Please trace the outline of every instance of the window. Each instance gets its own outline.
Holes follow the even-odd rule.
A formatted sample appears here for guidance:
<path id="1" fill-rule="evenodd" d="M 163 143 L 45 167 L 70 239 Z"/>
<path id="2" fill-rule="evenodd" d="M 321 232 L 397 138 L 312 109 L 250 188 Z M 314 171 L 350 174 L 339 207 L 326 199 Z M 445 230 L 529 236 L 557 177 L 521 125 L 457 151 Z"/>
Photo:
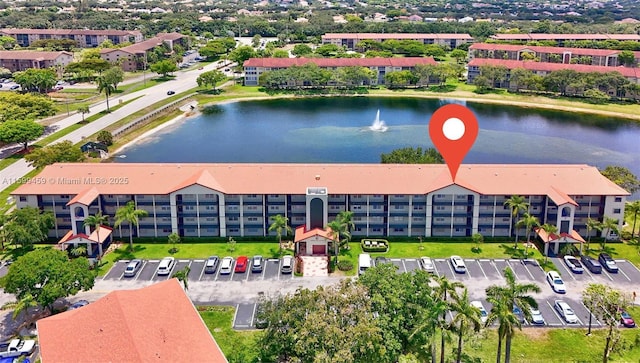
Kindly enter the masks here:
<path id="1" fill-rule="evenodd" d="M 615 197 L 615 202 L 620 203 L 618 202 L 622 202 L 622 197 Z"/>
<path id="2" fill-rule="evenodd" d="M 253 222 L 258 221 L 258 218 L 256 217 L 248 217 L 248 221 L 252 221 Z"/>
<path id="3" fill-rule="evenodd" d="M 443 218 L 435 218 L 436 222 L 443 222 L 446 220 Z"/>
<path id="4" fill-rule="evenodd" d="M 394 209 L 397 210 L 401 210 L 405 209 L 403 205 L 394 205 Z"/>
<path id="5" fill-rule="evenodd" d="M 69 199 L 69 195 L 61 195 L 60 198 L 63 199 Z"/>
<path id="6" fill-rule="evenodd" d="M 238 221 L 238 217 L 234 216 L 227 217 L 228 219 L 228 221 Z"/>
<path id="7" fill-rule="evenodd" d="M 20 196 L 19 199 L 20 202 L 27 202 L 27 197 L 25 196 Z"/>
<path id="8" fill-rule="evenodd" d="M 424 210 L 424 206 L 422 205 L 416 205 L 418 206 L 413 206 L 413 210 Z"/>
<path id="9" fill-rule="evenodd" d="M 394 228 L 394 232 L 404 232 L 404 228 Z"/>
<path id="10" fill-rule="evenodd" d="M 443 206 L 436 206 L 436 210 L 441 211 L 445 210 L 445 207 Z"/>
<path id="11" fill-rule="evenodd" d="M 205 205 L 205 210 L 215 210 L 215 206 L 211 206 L 207 205 L 206 207 Z"/>
<path id="12" fill-rule="evenodd" d="M 621 209 L 620 208 L 616 208 L 614 209 L 613 210 L 613 214 L 619 214 L 621 213 Z"/>
<path id="13" fill-rule="evenodd" d="M 192 211 L 194 210 L 194 206 L 184 206 L 184 210 Z"/>
<path id="14" fill-rule="evenodd" d="M 372 209 L 377 210 L 383 209 L 382 208 L 382 206 L 380 205 L 374 205 L 373 204 Z"/>

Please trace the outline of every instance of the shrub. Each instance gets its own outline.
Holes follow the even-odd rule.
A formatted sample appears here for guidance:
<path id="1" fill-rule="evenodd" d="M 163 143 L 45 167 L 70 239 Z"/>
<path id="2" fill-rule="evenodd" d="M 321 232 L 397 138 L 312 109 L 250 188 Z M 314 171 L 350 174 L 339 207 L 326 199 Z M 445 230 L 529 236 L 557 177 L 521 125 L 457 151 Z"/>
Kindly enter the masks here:
<path id="1" fill-rule="evenodd" d="M 339 261 L 337 265 L 337 268 L 341 271 L 348 271 L 352 270 L 354 266 L 352 262 L 347 260 L 343 260 L 345 261 Z"/>
<path id="2" fill-rule="evenodd" d="M 364 252 L 387 252 L 389 247 L 388 241 L 383 239 L 362 239 L 360 245 L 361 243 L 361 247 Z M 377 244 L 373 247 L 372 245 L 373 243 Z M 364 242 L 369 242 L 369 245 L 368 243 Z"/>

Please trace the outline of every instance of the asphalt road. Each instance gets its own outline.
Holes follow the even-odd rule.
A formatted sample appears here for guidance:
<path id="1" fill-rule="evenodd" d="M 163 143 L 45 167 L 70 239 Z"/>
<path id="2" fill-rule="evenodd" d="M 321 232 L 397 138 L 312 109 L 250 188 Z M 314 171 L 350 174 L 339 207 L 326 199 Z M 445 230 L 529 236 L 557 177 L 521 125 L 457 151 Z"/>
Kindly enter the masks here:
<path id="1" fill-rule="evenodd" d="M 181 71 L 175 72 L 176 79 L 136 92 L 118 97 L 110 97 L 109 102 L 110 107 L 140 97 L 134 101 L 111 113 L 102 117 L 59 139 L 55 142 L 68 141 L 76 143 L 122 119 L 142 109 L 167 98 L 167 90 L 172 90 L 179 94 L 197 86 L 196 80 L 200 73 L 216 69 L 221 66 L 221 62 L 207 64 L 202 70 Z M 23 158 L 0 171 L 0 191 L 4 190 L 17 180 L 33 170 Z M 82 121 L 82 114 L 74 114 L 55 123 L 50 126 L 52 133 Z M 106 99 L 90 106 L 91 115 L 106 110 Z"/>

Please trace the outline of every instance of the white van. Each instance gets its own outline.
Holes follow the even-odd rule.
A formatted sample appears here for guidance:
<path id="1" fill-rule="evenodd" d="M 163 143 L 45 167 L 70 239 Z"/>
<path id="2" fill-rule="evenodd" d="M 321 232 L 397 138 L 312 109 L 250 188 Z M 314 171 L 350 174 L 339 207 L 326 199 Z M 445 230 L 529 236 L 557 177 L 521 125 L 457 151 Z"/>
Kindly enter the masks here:
<path id="1" fill-rule="evenodd" d="M 359 275 L 364 273 L 366 270 L 372 266 L 372 261 L 370 255 L 367 253 L 363 253 L 359 255 L 358 263 L 359 267 L 358 272 Z"/>

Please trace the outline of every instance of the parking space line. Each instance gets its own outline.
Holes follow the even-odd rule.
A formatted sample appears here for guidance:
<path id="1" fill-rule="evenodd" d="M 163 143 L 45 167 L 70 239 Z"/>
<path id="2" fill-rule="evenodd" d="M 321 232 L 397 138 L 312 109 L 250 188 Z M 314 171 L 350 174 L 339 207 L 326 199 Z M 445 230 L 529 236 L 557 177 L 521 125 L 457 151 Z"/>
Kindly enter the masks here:
<path id="1" fill-rule="evenodd" d="M 255 303 L 253 308 L 250 322 L 249 326 L 250 326 L 254 325 L 254 322 L 255 314 L 257 310 L 257 305 L 259 304 Z"/>
<path id="2" fill-rule="evenodd" d="M 457 280 L 456 273 L 457 272 L 454 272 L 452 268 L 450 263 L 446 262 L 446 263 L 450 270 L 453 276 L 453 278 Z"/>
<path id="3" fill-rule="evenodd" d="M 491 263 L 500 277 L 502 278 L 502 274 L 501 273 L 497 267 L 495 263 L 495 262 L 496 261 L 505 261 L 503 260 L 496 260 L 494 261 L 491 261 Z"/>
<path id="4" fill-rule="evenodd" d="M 566 272 L 571 276 L 574 281 L 576 281 L 575 275 L 574 277 L 573 274 L 567 267 L 564 263 L 561 263 L 564 261 L 560 261 L 560 265 L 563 266 L 564 271 L 568 271 Z"/>
<path id="5" fill-rule="evenodd" d="M 239 305 L 241 304 L 236 304 L 236 308 L 234 314 L 233 321 L 232 319 L 233 324 L 232 322 L 233 327 L 237 327 L 236 322 L 238 312 L 239 308 Z"/>
<path id="6" fill-rule="evenodd" d="M 626 277 L 628 281 L 632 281 L 631 280 L 626 273 L 625 274 L 623 270 L 619 268 L 619 273 L 621 273 Z"/>
<path id="7" fill-rule="evenodd" d="M 138 278 L 143 270 L 147 263 L 147 261 L 145 260 L 143 260 L 143 264 L 140 268 L 136 274 L 135 278 L 134 279 L 136 282 L 138 279 Z"/>
<path id="8" fill-rule="evenodd" d="M 523 265 L 525 269 L 531 278 L 531 280 L 536 280 L 531 272 L 528 268 L 526 263 L 525 261 L 527 260 L 522 260 L 521 262 Z"/>
<path id="9" fill-rule="evenodd" d="M 594 280 L 594 276 L 593 275 L 586 266 L 583 266 L 583 271 L 587 273 L 590 277 L 593 281 Z"/>
<path id="10" fill-rule="evenodd" d="M 122 261 L 121 259 L 120 261 L 116 261 L 107 273 L 103 276 L 102 280 L 105 280 L 106 278 L 109 274 L 112 269 L 116 266 L 118 262 Z"/>
<path id="11" fill-rule="evenodd" d="M 562 318 L 556 310 L 554 306 L 550 304 L 550 303 L 547 299 L 546 301 L 547 303 L 556 317 L 559 319 L 562 324 L 563 325 L 567 325 L 563 318 Z"/>
<path id="12" fill-rule="evenodd" d="M 402 265 L 404 269 L 404 272 L 407 272 L 407 269 L 405 264 L 405 260 L 403 259 L 399 260 L 402 262 Z"/>
<path id="13" fill-rule="evenodd" d="M 199 276 L 198 281 L 201 281 L 202 277 L 203 276 L 206 265 L 206 262 L 203 266 L 203 267 Z M 200 262 L 199 260 L 198 262 Z"/>
<path id="14" fill-rule="evenodd" d="M 488 280 L 488 278 L 480 262 L 481 261 L 478 261 L 478 265 L 486 280 L 487 278 Z"/>
<path id="15" fill-rule="evenodd" d="M 591 312 L 581 300 L 580 302 L 583 306 L 589 313 L 592 317 L 592 326 L 593 324 L 593 323 L 598 324 L 596 325 L 602 326 L 602 325 L 598 320 L 596 316 L 591 313 Z M 588 325 L 589 324 L 585 325 L 588 326 Z"/>
<path id="16" fill-rule="evenodd" d="M 514 261 L 512 260 L 507 260 L 506 263 L 507 265 L 511 270 L 516 278 L 516 279 L 521 280 L 519 276 L 517 274 L 514 268 L 511 266 L 510 261 Z"/>
<path id="17" fill-rule="evenodd" d="M 606 275 L 611 281 L 615 281 L 614 280 L 606 270 L 607 269 L 602 268 L 602 273 Z"/>

